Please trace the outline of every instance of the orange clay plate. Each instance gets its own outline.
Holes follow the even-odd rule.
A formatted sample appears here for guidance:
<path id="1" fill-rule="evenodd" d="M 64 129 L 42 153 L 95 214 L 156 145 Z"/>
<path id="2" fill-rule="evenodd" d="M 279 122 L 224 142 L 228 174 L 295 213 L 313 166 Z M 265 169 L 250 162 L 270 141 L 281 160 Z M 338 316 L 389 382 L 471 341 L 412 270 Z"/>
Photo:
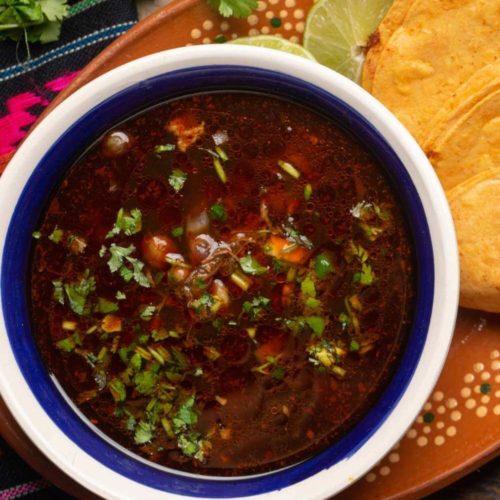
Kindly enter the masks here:
<path id="1" fill-rule="evenodd" d="M 343 493 L 339 498 L 419 498 L 449 484 L 498 454 L 500 450 L 500 316 L 460 310 L 454 339 L 444 370 L 436 387 L 417 419 L 394 449 L 364 477 Z M 257 11 L 245 20 L 225 20 L 209 8 L 203 0 L 175 0 L 174 2 L 145 19 L 113 43 L 88 65 L 72 83 L 53 102 L 48 111 L 85 83 L 115 67 L 142 56 L 169 48 L 220 41 L 223 36 L 226 41 L 241 36 L 261 34 L 275 34 L 297 42 L 301 41 L 307 13 L 312 4 L 312 0 L 271 0 L 259 1 Z M 29 441 L 12 419 L 4 405 L 0 403 L 0 431 L 25 460 L 57 485 L 76 496 L 83 496 L 82 488 L 58 471 Z"/>

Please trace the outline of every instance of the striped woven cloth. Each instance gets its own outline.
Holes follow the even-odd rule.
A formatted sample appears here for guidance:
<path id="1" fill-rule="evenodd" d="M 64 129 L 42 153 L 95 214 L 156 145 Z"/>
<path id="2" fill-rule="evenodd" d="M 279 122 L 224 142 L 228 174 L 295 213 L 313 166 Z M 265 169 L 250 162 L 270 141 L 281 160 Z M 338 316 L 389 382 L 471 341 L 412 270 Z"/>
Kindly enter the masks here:
<path id="1" fill-rule="evenodd" d="M 64 20 L 59 41 L 45 45 L 31 44 L 29 58 L 23 45 L 8 41 L 0 42 L 0 175 L 29 128 L 57 93 L 70 83 L 80 70 L 108 44 L 135 24 L 137 17 L 135 2 L 131 0 L 82 0 L 68 2 L 70 6 L 69 16 Z M 41 499 L 53 500 L 70 498 L 36 473 L 17 456 L 1 438 L 0 440 L 0 500 L 11 500 L 17 498 Z"/>
<path id="2" fill-rule="evenodd" d="M 59 41 L 43 45 L 39 44 L 30 44 L 30 58 L 23 44 L 9 41 L 0 42 L 0 174 L 24 135 L 27 129 L 58 92 L 62 89 L 77 75 L 78 71 L 114 39 L 129 29 L 138 20 L 134 0 L 80 0 L 69 2 L 69 16 L 64 20 Z"/>

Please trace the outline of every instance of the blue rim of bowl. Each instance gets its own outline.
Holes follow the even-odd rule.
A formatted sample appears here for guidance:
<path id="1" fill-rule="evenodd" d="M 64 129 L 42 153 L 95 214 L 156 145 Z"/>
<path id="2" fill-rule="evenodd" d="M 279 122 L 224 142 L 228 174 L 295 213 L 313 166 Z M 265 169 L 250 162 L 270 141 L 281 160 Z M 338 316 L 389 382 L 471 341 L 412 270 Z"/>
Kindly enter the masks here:
<path id="1" fill-rule="evenodd" d="M 105 466 L 130 479 L 161 491 L 189 496 L 226 498 L 262 494 L 281 489 L 305 479 L 350 457 L 370 438 L 388 417 L 404 393 L 415 372 L 427 338 L 434 296 L 434 263 L 431 238 L 424 210 L 417 191 L 407 171 L 395 152 L 378 131 L 360 114 L 343 101 L 326 91 L 308 82 L 286 74 L 254 67 L 223 65 L 193 67 L 169 72 L 132 85 L 101 102 L 76 121 L 50 148 L 33 171 L 17 203 L 8 229 L 2 262 L 0 290 L 8 338 L 18 366 L 37 401 L 59 429 L 81 449 Z M 195 93 L 225 90 L 258 91 L 297 102 L 326 115 L 361 141 L 383 166 L 403 205 L 414 242 L 417 290 L 413 324 L 398 369 L 370 411 L 341 439 L 322 452 L 296 465 L 264 475 L 245 478 L 212 479 L 204 476 L 188 476 L 158 469 L 125 453 L 100 436 L 76 414 L 48 375 L 32 337 L 29 313 L 29 265 L 33 241 L 31 236 L 54 190 L 73 161 L 106 130 L 139 111 L 164 101 Z"/>

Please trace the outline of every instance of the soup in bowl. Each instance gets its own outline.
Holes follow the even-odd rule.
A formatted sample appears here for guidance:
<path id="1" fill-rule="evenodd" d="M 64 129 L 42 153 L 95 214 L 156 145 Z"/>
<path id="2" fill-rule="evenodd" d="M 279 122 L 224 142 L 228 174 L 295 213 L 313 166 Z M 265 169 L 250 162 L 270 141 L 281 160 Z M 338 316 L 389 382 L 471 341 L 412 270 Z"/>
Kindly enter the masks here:
<path id="1" fill-rule="evenodd" d="M 2 299 L 6 368 L 0 371 L 1 395 L 30 437 L 54 462 L 97 494 L 124 498 L 147 493 L 229 497 L 314 489 L 318 496 L 332 495 L 368 469 L 404 433 L 432 388 L 444 360 L 453 329 L 457 302 L 457 260 L 453 229 L 444 196 L 426 159 L 407 133 L 383 107 L 349 81 L 313 63 L 295 57 L 247 47 L 203 47 L 158 53 L 115 70 L 79 90 L 45 119 L 21 147 L 0 186 L 9 208 L 3 216 Z M 68 452 L 74 452 L 90 469 L 75 471 Z M 57 438 L 47 443 L 42 428 Z"/>

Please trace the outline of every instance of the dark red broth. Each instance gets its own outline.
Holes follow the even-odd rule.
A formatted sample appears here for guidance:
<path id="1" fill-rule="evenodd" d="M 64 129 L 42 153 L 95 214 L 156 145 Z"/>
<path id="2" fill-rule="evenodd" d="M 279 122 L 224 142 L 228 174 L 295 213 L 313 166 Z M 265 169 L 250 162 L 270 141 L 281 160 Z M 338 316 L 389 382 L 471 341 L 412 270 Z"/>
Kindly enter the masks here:
<path id="1" fill-rule="evenodd" d="M 84 414 L 110 437 L 143 457 L 163 465 L 204 474 L 233 475 L 272 470 L 308 457 L 338 439 L 367 412 L 393 371 L 410 326 L 414 293 L 411 242 L 396 196 L 375 160 L 362 146 L 327 119 L 299 105 L 256 94 L 226 93 L 186 97 L 145 111 L 113 129 L 74 164 L 49 205 L 35 238 L 32 272 L 32 314 L 36 339 L 46 364 Z"/>

